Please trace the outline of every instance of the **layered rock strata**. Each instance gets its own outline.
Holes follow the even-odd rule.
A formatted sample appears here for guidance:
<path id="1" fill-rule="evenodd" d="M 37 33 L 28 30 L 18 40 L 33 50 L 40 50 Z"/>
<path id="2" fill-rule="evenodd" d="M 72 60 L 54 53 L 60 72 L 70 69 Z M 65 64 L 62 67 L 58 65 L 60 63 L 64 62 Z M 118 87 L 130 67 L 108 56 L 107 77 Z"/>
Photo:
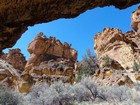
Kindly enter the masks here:
<path id="1" fill-rule="evenodd" d="M 94 41 L 95 43 L 94 47 L 97 57 L 98 58 L 100 62 L 100 65 L 102 68 L 103 64 L 103 59 L 106 55 L 111 59 L 118 62 L 124 69 L 132 69 L 132 68 L 134 65 L 134 61 L 137 61 L 135 62 L 140 63 L 140 32 L 139 34 L 140 26 L 139 28 L 140 22 L 140 7 L 138 7 L 138 9 L 132 13 L 132 26 L 136 32 L 132 31 L 129 31 L 124 34 L 121 31 L 121 30 L 113 28 L 106 28 L 102 31 L 104 32 L 99 33 L 94 37 Z"/>
<path id="2" fill-rule="evenodd" d="M 130 84 L 128 85 L 138 82 L 136 81 L 140 81 L 139 76 L 140 78 L 140 72 L 139 74 L 140 68 L 139 70 L 140 62 L 140 7 L 138 7 L 138 9 L 132 13 L 132 27 L 134 28 L 135 32 L 131 30 L 123 34 L 121 30 L 114 28 L 105 28 L 103 31 L 103 32 L 97 34 L 94 38 L 95 45 L 94 46 L 95 52 L 97 56 L 99 63 L 100 68 L 104 68 L 95 73 L 94 77 L 101 81 L 102 83 L 106 83 L 106 85 L 111 85 L 115 83 L 119 85 L 124 84 Z M 110 69 L 104 69 L 107 65 Z M 113 62 L 116 62 L 115 65 L 113 65 Z M 123 78 L 123 80 L 120 79 Z"/>
<path id="3" fill-rule="evenodd" d="M 29 43 L 28 49 L 30 56 L 26 64 L 25 69 L 22 74 L 21 77 L 19 88 L 20 92 L 27 92 L 30 90 L 31 86 L 37 84 L 41 82 L 46 82 L 50 84 L 56 81 L 62 80 L 64 82 L 72 83 L 74 82 L 75 70 L 75 63 L 77 59 L 77 51 L 70 47 L 72 46 L 66 42 L 63 44 L 58 40 L 54 37 L 50 37 L 48 38 L 41 33 L 40 32 L 30 44 Z"/>
<path id="4" fill-rule="evenodd" d="M 20 78 L 20 76 L 16 69 L 11 65 L 5 61 L 1 60 L 0 61 L 0 83 L 5 83 L 9 86 L 12 87 L 17 87 L 19 78 Z"/>
<path id="5" fill-rule="evenodd" d="M 116 71 L 110 68 L 101 68 L 103 69 L 99 69 L 94 75 L 93 78 L 97 80 L 99 85 L 110 86 L 115 85 L 119 85 L 119 86 L 123 85 L 127 85 L 131 87 L 132 85 L 133 87 L 134 82 L 132 78 L 130 78 L 130 74 L 129 76 L 126 71 L 124 71 L 116 70 Z"/>

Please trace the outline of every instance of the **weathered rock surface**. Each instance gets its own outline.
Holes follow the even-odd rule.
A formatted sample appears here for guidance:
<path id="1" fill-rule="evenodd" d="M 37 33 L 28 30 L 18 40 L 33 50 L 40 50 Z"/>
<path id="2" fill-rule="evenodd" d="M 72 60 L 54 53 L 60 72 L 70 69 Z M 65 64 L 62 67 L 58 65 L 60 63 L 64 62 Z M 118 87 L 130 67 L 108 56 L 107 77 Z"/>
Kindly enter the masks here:
<path id="1" fill-rule="evenodd" d="M 138 46 L 137 46 L 139 42 L 138 42 L 135 40 L 137 39 L 133 40 L 129 38 L 129 42 L 128 39 L 128 35 L 129 37 L 134 36 L 134 38 L 137 36 L 132 34 L 134 33 L 132 31 L 131 33 L 129 32 L 128 31 L 127 36 L 123 35 L 123 34 L 119 29 L 111 28 L 105 28 L 103 32 L 98 34 L 94 38 L 95 45 L 94 46 L 95 51 L 100 62 L 100 67 L 103 67 L 103 59 L 107 54 L 109 58 L 113 60 L 118 62 L 124 69 L 131 69 L 133 67 L 134 61 L 135 59 L 135 61 L 139 61 L 139 57 L 135 55 L 140 55 L 137 50 L 138 50 Z M 133 42 L 134 41 L 136 42 Z"/>
<path id="2" fill-rule="evenodd" d="M 134 29 L 134 30 L 139 32 L 140 30 L 140 23 L 139 25 L 140 21 L 140 7 L 139 5 L 138 9 L 133 12 L 131 17 L 132 21 L 131 25 Z"/>
<path id="3" fill-rule="evenodd" d="M 3 55 L 2 53 L 0 58 L 11 64 L 14 68 L 18 70 L 19 74 L 20 73 L 24 70 L 26 63 L 26 61 L 24 55 L 22 54 L 20 49 L 11 49 L 13 50 L 8 50 L 10 51 L 6 54 L 3 53 Z"/>
<path id="4" fill-rule="evenodd" d="M 94 74 L 93 78 L 94 78 L 98 81 L 99 85 L 111 86 L 112 85 L 119 85 L 120 86 L 121 85 L 125 85 L 132 86 L 134 82 L 133 82 L 129 76 L 126 71 L 118 70 L 114 70 L 110 68 L 103 68 L 99 70 Z"/>
<path id="5" fill-rule="evenodd" d="M 25 69 L 30 69 L 34 66 L 36 66 L 40 65 L 41 62 L 47 61 L 52 59 L 57 60 L 59 58 L 63 58 L 68 59 L 74 62 L 77 60 L 77 51 L 72 48 L 71 49 L 71 45 L 65 42 L 63 45 L 59 40 L 55 39 L 55 37 L 52 37 L 48 38 L 44 36 L 43 37 L 43 33 L 39 33 L 35 39 L 29 44 L 28 49 L 29 53 L 31 54 L 28 61 L 27 62 Z"/>
<path id="6" fill-rule="evenodd" d="M 20 76 L 15 68 L 11 65 L 5 61 L 1 60 L 0 61 L 0 83 L 5 83 L 12 87 L 16 87 Z"/>
<path id="7" fill-rule="evenodd" d="M 132 68 L 139 65 L 140 63 L 140 21 L 140 16 L 139 11 L 140 13 L 140 8 L 139 6 L 137 10 L 133 12 L 132 17 L 132 26 L 136 32 L 132 31 L 129 31 L 124 34 L 121 31 L 121 30 L 114 28 L 105 28 L 103 31 L 103 32 L 97 34 L 94 38 L 95 45 L 94 46 L 95 52 L 97 56 L 99 62 L 99 66 L 103 69 L 101 69 L 95 73 L 95 74 L 93 77 L 100 81 L 98 82 L 103 85 L 116 85 L 114 84 L 122 85 L 126 84 L 129 85 L 133 85 L 131 84 L 138 82 L 136 81 L 140 81 L 140 76 L 139 69 L 137 66 L 137 71 Z M 109 68 L 104 68 L 105 66 L 109 66 Z M 136 64 L 138 65 L 134 65 L 134 62 L 138 63 Z"/>
<path id="8" fill-rule="evenodd" d="M 87 10 L 97 7 L 100 7 L 113 5 L 118 8 L 121 9 L 123 9 L 140 2 L 140 0 L 87 0 L 78 0 L 74 1 L 70 0 L 33 0 L 29 2 L 28 0 L 11 0 L 13 1 L 5 0 L 0 0 L 0 51 L 1 51 L 5 48 L 7 48 L 12 47 L 21 36 L 27 29 L 28 26 L 32 26 L 39 23 L 47 22 L 61 18 L 71 18 L 75 17 L 84 12 Z"/>
<path id="9" fill-rule="evenodd" d="M 118 64 L 122 66 L 125 69 L 132 69 L 132 68 L 134 65 L 134 61 L 136 61 L 139 65 L 140 63 L 140 26 L 139 28 L 140 22 L 140 16 L 139 11 L 140 13 L 140 7 L 138 7 L 138 9 L 132 13 L 132 26 L 136 32 L 131 31 L 133 30 L 127 32 L 123 34 L 121 31 L 121 30 L 113 28 L 105 28 L 103 31 L 103 32 L 97 34 L 94 38 L 95 45 L 94 46 L 95 51 L 98 59 L 99 59 L 100 67 L 103 67 L 103 65 L 105 61 L 105 60 L 102 59 L 107 55 L 111 60 L 118 62 Z"/>
<path id="10" fill-rule="evenodd" d="M 72 46 L 66 42 L 63 44 L 58 40 L 54 37 L 47 38 L 47 37 L 42 34 L 44 33 L 39 33 L 33 41 L 29 44 L 28 49 L 29 53 L 31 54 L 23 72 L 22 72 L 20 80 L 18 87 L 20 92 L 22 93 L 27 92 L 25 93 L 29 92 L 32 85 L 37 84 L 41 82 L 46 82 L 50 84 L 56 81 L 62 80 L 64 82 L 72 83 L 74 82 L 75 70 L 75 66 L 74 66 L 77 59 L 77 51 L 70 47 Z"/>
<path id="11" fill-rule="evenodd" d="M 4 82 L 9 84 L 11 86 L 18 87 L 19 92 L 24 93 L 28 93 L 33 85 L 35 85 L 41 82 L 46 82 L 50 84 L 56 81 L 62 80 L 64 82 L 72 83 L 74 82 L 75 70 L 75 63 L 77 60 L 77 52 L 75 49 L 71 48 L 71 45 L 65 42 L 63 45 L 59 40 L 58 40 L 54 37 L 47 38 L 47 37 L 42 34 L 44 33 L 39 33 L 35 39 L 29 44 L 28 49 L 29 53 L 31 54 L 28 60 L 26 64 L 25 58 L 22 54 L 21 55 L 20 49 L 16 49 L 10 50 L 7 54 L 1 53 L 1 59 L 4 59 L 0 61 L 0 82 Z M 23 72 L 19 74 L 18 75 L 17 69 L 22 70 Z M 13 68 L 15 67 L 16 69 Z"/>

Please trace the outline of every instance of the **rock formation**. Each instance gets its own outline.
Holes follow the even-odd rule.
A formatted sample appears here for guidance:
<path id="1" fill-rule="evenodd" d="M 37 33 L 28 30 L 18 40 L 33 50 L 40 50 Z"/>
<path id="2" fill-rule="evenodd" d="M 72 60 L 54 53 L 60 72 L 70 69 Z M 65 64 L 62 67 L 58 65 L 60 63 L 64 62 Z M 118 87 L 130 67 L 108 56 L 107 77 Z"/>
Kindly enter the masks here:
<path id="1" fill-rule="evenodd" d="M 134 47 L 135 47 L 137 46 L 133 46 L 128 40 L 128 43 L 127 43 L 125 35 L 123 35 L 121 31 L 119 29 L 109 28 L 105 28 L 103 32 L 98 34 L 94 37 L 94 41 L 95 43 L 94 48 L 100 63 L 100 67 L 103 67 L 104 60 L 103 60 L 106 55 L 108 55 L 109 58 L 113 60 L 118 62 L 124 69 L 129 69 L 133 67 L 134 61 L 134 60 L 138 61 L 138 59 L 139 58 L 135 57 L 135 52 Z"/>
<path id="2" fill-rule="evenodd" d="M 113 5 L 118 8 L 121 9 L 123 9 L 140 2 L 139 0 L 87 0 L 78 0 L 74 1 L 68 0 L 44 0 L 33 0 L 29 2 L 28 0 L 11 0 L 13 1 L 5 0 L 0 0 L 0 51 L 1 51 L 6 48 L 12 47 L 21 36 L 27 29 L 28 26 L 32 26 L 39 23 L 47 22 L 55 20 L 61 18 L 71 18 L 75 17 L 84 12 L 87 10 L 97 7 L 109 6 Z"/>
<path id="3" fill-rule="evenodd" d="M 52 59 L 56 60 L 62 58 L 72 60 L 70 61 L 75 62 L 77 59 L 77 51 L 72 48 L 71 48 L 70 44 L 66 43 L 66 42 L 63 44 L 58 40 L 53 37 L 48 38 L 42 35 L 44 34 L 40 33 L 39 33 L 35 39 L 29 44 L 28 49 L 29 53 L 31 54 L 27 62 L 25 69 L 31 69 L 31 67 L 40 65 L 40 63 L 44 61 L 48 61 Z"/>
<path id="4" fill-rule="evenodd" d="M 2 53 L 0 58 L 3 60 L 4 60 L 9 63 L 16 69 L 17 69 L 20 74 L 24 69 L 26 64 L 26 61 L 24 56 L 21 52 L 20 49 L 11 49 L 13 50 L 8 50 L 10 51 L 6 54 L 3 53 L 3 55 Z"/>
<path id="5" fill-rule="evenodd" d="M 110 68 L 101 68 L 103 69 L 99 69 L 94 75 L 93 78 L 97 80 L 100 86 L 101 85 L 109 86 L 114 85 L 120 85 L 118 86 L 123 85 L 133 86 L 133 82 L 134 84 L 133 80 L 131 80 L 130 76 L 129 78 L 130 74 L 129 76 L 126 71 L 114 70 Z"/>
<path id="6" fill-rule="evenodd" d="M 139 33 L 140 29 L 140 24 L 139 26 L 140 20 L 140 7 L 139 5 L 138 9 L 133 12 L 131 17 L 132 21 L 131 25 L 134 29 L 136 31 Z"/>
<path id="7" fill-rule="evenodd" d="M 14 87 L 18 87 L 20 93 L 29 92 L 32 85 L 38 84 L 40 82 L 46 82 L 51 83 L 58 80 L 61 80 L 65 82 L 73 83 L 73 80 L 75 72 L 75 64 L 77 57 L 77 51 L 72 48 L 70 44 L 66 43 L 63 44 L 58 40 L 53 37 L 47 38 L 41 33 L 31 42 L 28 48 L 29 53 L 31 54 L 29 59 L 26 64 L 25 68 L 24 68 L 25 62 L 25 57 L 21 54 L 19 49 L 11 50 L 6 54 L 1 53 L 4 48 L 12 47 L 20 37 L 21 37 L 22 33 L 26 31 L 28 26 L 32 26 L 39 23 L 47 22 L 61 18 L 72 18 L 77 16 L 81 13 L 85 11 L 96 7 L 100 7 L 113 5 L 118 8 L 122 9 L 138 3 L 140 2 L 139 0 L 124 0 L 120 1 L 116 0 L 82 0 L 70 1 L 72 0 L 64 1 L 56 0 L 58 1 L 42 0 L 33 0 L 29 2 L 26 0 L 11 0 L 13 1 L 5 0 L 0 0 L 0 51 L 1 58 L 0 63 L 0 82 L 6 83 L 10 86 Z M 140 28 L 139 21 L 139 8 L 132 14 L 132 27 L 138 32 L 129 31 L 124 36 L 120 30 L 116 29 L 106 28 L 103 32 L 98 34 L 95 38 L 95 48 L 97 56 L 100 62 L 101 68 L 103 64 L 102 61 L 105 55 L 108 55 L 111 60 L 111 64 L 118 69 L 122 68 L 127 69 L 132 68 L 133 64 L 132 64 L 134 60 L 140 64 L 139 47 L 139 37 L 140 33 L 139 26 Z M 103 75 L 103 79 L 107 80 L 109 78 L 113 78 L 118 75 L 113 74 L 113 71 L 104 69 L 97 72 L 94 77 L 100 77 L 100 75 Z M 119 81 L 117 81 L 118 77 L 116 77 L 117 84 L 121 85 L 126 83 L 131 84 L 132 82 L 126 74 L 124 77 L 122 72 L 119 78 Z M 22 71 L 23 69 L 25 70 L 20 75 L 14 67 Z M 136 77 L 136 80 L 139 80 L 139 73 Z M 11 63 L 12 65 L 8 64 Z"/>
<path id="8" fill-rule="evenodd" d="M 136 31 L 137 32 L 129 31 L 124 34 L 121 31 L 121 30 L 113 28 L 105 28 L 102 33 L 98 33 L 94 38 L 95 45 L 94 46 L 95 51 L 98 58 L 100 62 L 100 65 L 102 68 L 103 64 L 103 59 L 106 55 L 110 56 L 108 57 L 113 60 L 118 62 L 124 69 L 132 69 L 133 65 L 134 65 L 134 61 L 137 61 L 135 62 L 140 63 L 140 32 L 139 34 L 140 27 L 139 29 L 140 22 L 140 18 L 139 10 L 140 12 L 140 8 L 139 6 L 137 10 L 133 12 L 132 17 L 132 26 Z"/>
<path id="9" fill-rule="evenodd" d="M 94 76 L 94 78 L 96 78 L 104 83 L 105 83 L 108 85 L 114 84 L 115 83 L 120 85 L 121 84 L 131 84 L 137 82 L 135 81 L 140 81 L 140 77 L 139 68 L 137 67 L 137 72 L 135 69 L 134 71 L 134 66 L 138 66 L 140 66 L 140 24 L 140 16 L 139 11 L 140 13 L 140 8 L 139 6 L 137 10 L 133 12 L 132 17 L 132 26 L 136 32 L 132 31 L 129 31 L 124 34 L 121 31 L 121 30 L 114 28 L 105 28 L 103 31 L 103 32 L 97 34 L 94 38 L 95 45 L 94 46 L 95 52 L 97 56 L 99 63 L 100 68 L 103 68 L 98 71 L 96 73 Z M 107 66 L 111 68 L 109 69 L 103 69 Z M 115 64 L 115 66 L 113 62 L 117 62 Z"/>
<path id="10" fill-rule="evenodd" d="M 22 53 L 21 55 L 20 49 L 16 49 L 10 50 L 9 51 L 7 54 L 1 53 L 1 54 L 0 58 L 3 60 L 0 60 L 0 82 L 4 82 L 8 84 L 9 86 L 18 87 L 19 92 L 24 93 L 28 93 L 33 85 L 35 85 L 39 83 L 46 82 L 49 84 L 53 83 L 53 82 L 61 80 L 64 82 L 72 83 L 74 82 L 75 70 L 75 63 L 77 60 L 77 51 L 72 48 L 71 49 L 71 44 L 66 43 L 66 42 L 63 44 L 58 40 L 54 37 L 50 37 L 48 38 L 41 33 L 40 32 L 30 44 L 29 43 L 28 49 L 30 56 L 27 62 L 27 64 L 25 58 Z"/>
<path id="11" fill-rule="evenodd" d="M 54 37 L 47 38 L 47 37 L 42 34 L 44 33 L 39 33 L 33 41 L 29 44 L 28 49 L 30 56 L 25 67 L 25 69 L 21 75 L 20 83 L 19 88 L 18 86 L 20 92 L 28 92 L 33 84 L 37 84 L 40 82 L 46 82 L 50 84 L 54 82 L 55 81 L 61 80 L 64 82 L 73 83 L 74 81 L 75 69 L 74 65 L 77 59 L 77 51 L 70 47 L 72 46 L 66 42 L 63 44 L 58 40 Z"/>
<path id="12" fill-rule="evenodd" d="M 5 83 L 10 86 L 12 87 L 16 87 L 20 76 L 17 71 L 13 66 L 6 62 L 2 60 L 0 60 L 0 83 Z"/>

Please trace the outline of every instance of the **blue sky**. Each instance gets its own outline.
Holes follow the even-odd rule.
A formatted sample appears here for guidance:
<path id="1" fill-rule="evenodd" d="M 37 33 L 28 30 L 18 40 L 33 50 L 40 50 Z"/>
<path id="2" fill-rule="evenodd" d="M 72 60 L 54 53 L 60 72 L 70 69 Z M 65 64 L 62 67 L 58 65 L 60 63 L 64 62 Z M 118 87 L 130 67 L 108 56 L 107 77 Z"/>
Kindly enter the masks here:
<path id="1" fill-rule="evenodd" d="M 59 19 L 48 23 L 38 24 L 34 26 L 30 27 L 28 27 L 28 29 L 17 42 L 13 48 L 20 48 L 22 53 L 26 56 L 26 60 L 27 58 L 28 60 L 29 54 L 27 50 L 28 45 L 35 37 L 39 32 L 43 32 L 47 37 L 51 36 L 55 36 L 56 38 L 61 40 L 61 42 L 67 42 L 70 44 L 72 44 L 72 47 L 76 49 L 78 52 L 78 59 L 79 61 L 82 60 L 82 56 L 86 54 L 86 49 L 90 48 L 90 50 L 94 53 L 93 45 L 94 46 L 93 38 L 98 32 L 102 32 L 103 28 L 108 27 L 114 28 L 118 28 L 125 32 L 129 30 L 132 30 L 131 25 L 131 18 L 130 18 L 133 11 L 137 9 L 138 5 L 138 4 L 123 10 L 116 9 L 114 6 L 113 8 L 113 6 L 101 8 L 96 8 L 92 10 L 89 10 L 83 13 L 77 17 L 76 18 L 68 19 Z M 7 52 L 9 50 L 7 49 L 3 52 Z"/>

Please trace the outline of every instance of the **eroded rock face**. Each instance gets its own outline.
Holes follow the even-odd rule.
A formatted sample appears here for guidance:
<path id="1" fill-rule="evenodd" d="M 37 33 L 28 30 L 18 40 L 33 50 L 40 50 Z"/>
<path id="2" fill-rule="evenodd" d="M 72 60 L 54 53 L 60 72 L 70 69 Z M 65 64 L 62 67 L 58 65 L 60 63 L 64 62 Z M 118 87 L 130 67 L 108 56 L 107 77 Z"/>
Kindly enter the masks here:
<path id="1" fill-rule="evenodd" d="M 118 86 L 123 85 L 133 86 L 134 83 L 127 73 L 126 71 L 118 70 L 114 70 L 110 68 L 101 68 L 103 69 L 99 69 L 94 75 L 93 78 L 94 78 L 98 81 L 99 85 L 111 86 L 112 85 L 120 85 Z"/>
<path id="2" fill-rule="evenodd" d="M 36 66 L 40 65 L 41 62 L 50 60 L 52 59 L 57 60 L 59 58 L 63 58 L 68 59 L 74 62 L 77 60 L 77 51 L 72 48 L 71 49 L 71 45 L 65 42 L 63 45 L 59 40 L 55 39 L 55 37 L 52 37 L 48 38 L 44 36 L 43 37 L 43 33 L 39 33 L 35 39 L 29 44 L 28 49 L 29 53 L 31 54 L 28 61 L 27 62 L 25 69 L 30 69 L 34 66 Z"/>
<path id="3" fill-rule="evenodd" d="M 131 40 L 132 41 L 128 41 L 128 33 L 127 32 L 127 36 L 123 35 L 121 31 L 119 29 L 111 28 L 105 28 L 103 32 L 102 33 L 98 33 L 94 38 L 95 45 L 94 46 L 95 51 L 100 62 L 100 67 L 103 67 L 103 59 L 107 54 L 109 58 L 113 60 L 118 62 L 124 69 L 129 69 L 133 67 L 134 61 L 135 59 L 135 61 L 139 61 L 139 57 L 136 57 L 136 52 L 139 56 L 140 54 L 135 51 L 135 49 L 138 49 L 138 43 L 140 43 L 135 40 L 135 42 L 133 42 L 133 40 L 129 38 L 129 40 Z M 132 31 L 131 35 L 130 33 L 129 36 L 131 36 L 129 37 L 134 36 Z M 135 44 L 136 42 L 137 44 Z"/>
<path id="4" fill-rule="evenodd" d="M 111 59 L 114 61 L 116 61 L 125 69 L 132 69 L 132 68 L 134 65 L 134 61 L 137 61 L 135 62 L 140 63 L 140 32 L 139 34 L 140 29 L 139 24 L 140 26 L 140 16 L 139 11 L 140 13 L 140 8 L 139 6 L 137 10 L 133 12 L 132 17 L 132 26 L 136 31 L 137 32 L 129 31 L 124 34 L 121 31 L 121 30 L 113 28 L 105 28 L 103 31 L 103 32 L 97 34 L 94 38 L 95 45 L 94 46 L 95 52 L 97 56 L 98 60 L 99 58 L 100 67 L 103 67 L 104 62 L 103 59 L 106 55 Z"/>
<path id="5" fill-rule="evenodd" d="M 105 28 L 103 31 L 103 32 L 97 34 L 94 39 L 95 44 L 94 46 L 95 52 L 99 61 L 99 66 L 103 69 L 101 69 L 95 73 L 95 74 L 93 77 L 100 81 L 101 84 L 106 85 L 115 85 L 113 84 L 123 85 L 127 84 L 130 85 L 137 82 L 138 81 L 140 81 L 140 74 L 138 68 L 135 70 L 132 68 L 137 66 L 135 64 L 134 66 L 134 61 L 138 66 L 140 63 L 140 32 L 139 34 L 140 26 L 139 28 L 140 22 L 140 17 L 139 10 L 140 12 L 140 8 L 139 6 L 137 10 L 133 12 L 132 17 L 132 26 L 136 32 L 132 31 L 129 31 L 124 34 L 121 31 L 121 30 L 114 28 Z M 108 64 L 110 64 L 110 68 L 104 68 L 104 64 L 106 64 L 108 67 Z M 107 56 L 109 58 L 104 58 Z"/>
<path id="6" fill-rule="evenodd" d="M 29 44 L 28 49 L 29 53 L 31 54 L 23 72 L 22 72 L 20 80 L 18 87 L 19 91 L 22 93 L 26 92 L 27 94 L 30 90 L 30 89 L 32 86 L 41 82 L 46 82 L 50 84 L 51 84 L 56 81 L 62 80 L 64 82 L 72 83 L 74 82 L 75 70 L 75 63 L 77 59 L 77 51 L 70 47 L 72 46 L 66 42 L 63 44 L 58 40 L 54 37 L 47 38 L 47 37 L 42 34 L 44 33 L 39 33 L 33 41 Z"/>
<path id="7" fill-rule="evenodd" d="M 18 83 L 18 80 L 20 76 L 15 68 L 11 65 L 5 61 L 1 60 L 0 61 L 0 81 L 1 83 L 5 83 L 9 86 L 12 87 L 16 87 Z"/>
<path id="8" fill-rule="evenodd" d="M 11 64 L 14 68 L 18 70 L 19 74 L 20 73 L 24 70 L 26 64 L 26 60 L 24 55 L 22 54 L 20 49 L 11 49 L 13 50 L 8 50 L 10 51 L 6 54 L 3 53 L 0 58 Z"/>
<path id="9" fill-rule="evenodd" d="M 39 23 L 47 22 L 61 18 L 71 18 L 75 17 L 84 12 L 87 10 L 97 7 L 100 7 L 113 5 L 118 8 L 121 9 L 123 9 L 140 2 L 139 0 L 87 0 L 78 0 L 74 1 L 68 0 L 59 0 L 55 1 L 49 0 L 33 0 L 29 2 L 28 0 L 11 0 L 13 1 L 5 0 L 0 0 L 0 51 L 1 51 L 5 48 L 7 48 L 12 47 L 21 36 L 27 29 L 28 26 L 32 26 Z"/>
<path id="10" fill-rule="evenodd" d="M 140 7 L 139 5 L 138 9 L 133 12 L 131 17 L 132 21 L 131 25 L 134 29 L 134 30 L 139 32 L 140 30 L 140 23 L 139 25 L 140 21 Z"/>
<path id="11" fill-rule="evenodd" d="M 140 22 L 140 16 L 139 11 L 140 13 L 140 7 L 138 7 L 138 9 L 132 13 L 132 26 L 136 32 L 131 31 L 133 30 L 127 32 L 123 34 L 121 31 L 121 30 L 113 28 L 105 28 L 103 31 L 103 32 L 97 34 L 94 38 L 95 45 L 94 46 L 95 51 L 98 59 L 99 59 L 100 67 L 103 67 L 103 65 L 105 61 L 103 59 L 106 55 L 111 59 L 114 61 L 118 62 L 124 69 L 132 69 L 132 68 L 134 65 L 134 61 L 136 61 L 139 65 L 140 63 L 140 26 L 139 28 Z"/>

